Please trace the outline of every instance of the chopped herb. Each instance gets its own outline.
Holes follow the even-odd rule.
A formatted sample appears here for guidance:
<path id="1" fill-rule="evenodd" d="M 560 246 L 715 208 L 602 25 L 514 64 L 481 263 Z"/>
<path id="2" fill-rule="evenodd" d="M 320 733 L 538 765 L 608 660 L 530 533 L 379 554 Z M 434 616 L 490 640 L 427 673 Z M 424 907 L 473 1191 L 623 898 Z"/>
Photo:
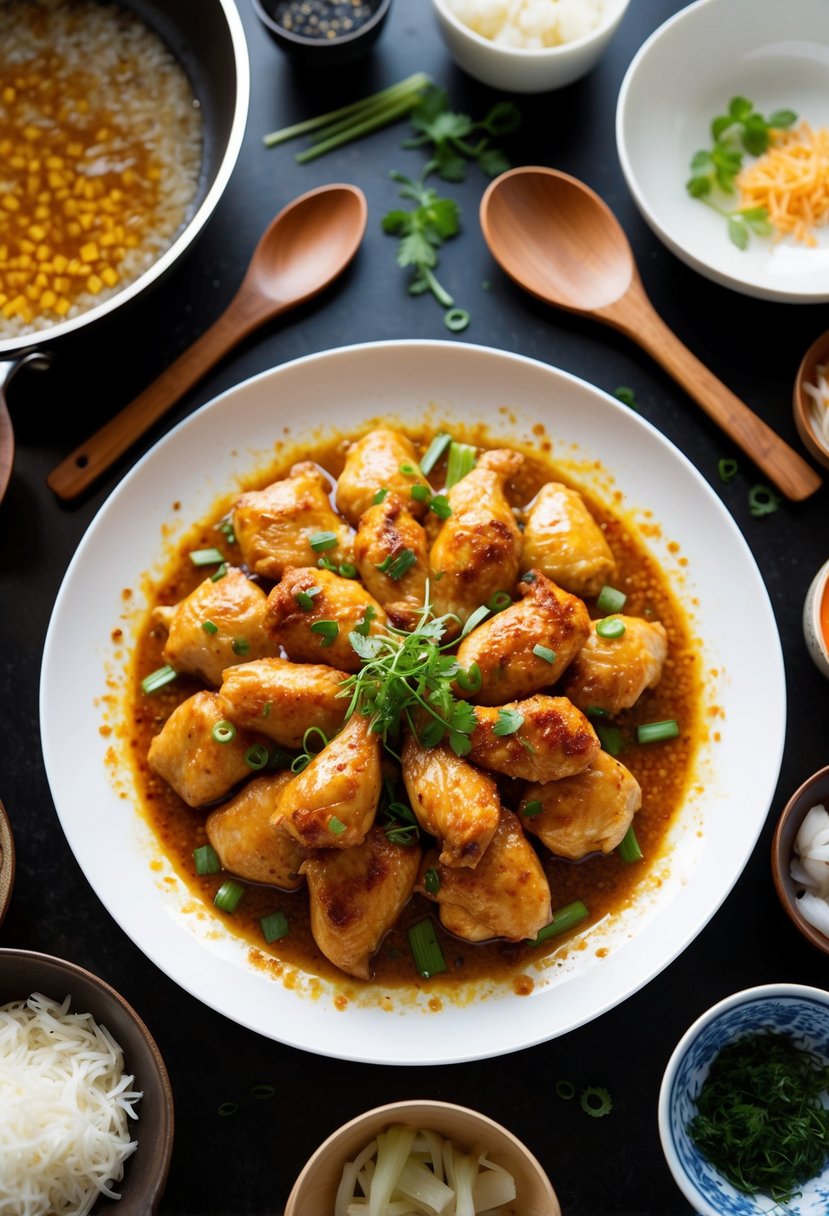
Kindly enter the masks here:
<path id="1" fill-rule="evenodd" d="M 248 640 L 242 637 L 233 639 L 232 646 L 232 650 L 237 656 L 241 656 L 249 652 L 250 648 L 250 644 Z"/>
<path id="2" fill-rule="evenodd" d="M 298 605 L 303 612 L 308 612 L 312 610 L 313 606 L 313 598 L 322 592 L 322 587 L 318 586 L 313 586 L 305 590 L 297 591 L 294 597 Z"/>
<path id="3" fill-rule="evenodd" d="M 724 484 L 730 483 L 736 475 L 738 471 L 738 464 L 736 460 L 732 458 L 723 458 L 718 461 L 717 469 L 719 477 Z"/>
<path id="4" fill-rule="evenodd" d="M 424 877 L 424 889 L 431 895 L 436 895 L 440 889 L 441 883 L 441 878 L 437 869 L 431 867 L 426 870 Z"/>
<path id="5" fill-rule="evenodd" d="M 382 563 L 376 564 L 375 568 L 380 572 L 386 574 L 395 581 L 399 581 L 418 560 L 415 554 L 410 548 L 405 548 L 396 555 L 389 554 Z"/>
<path id="6" fill-rule="evenodd" d="M 420 467 L 423 474 L 427 477 L 444 454 L 452 439 L 451 434 L 444 432 L 440 432 L 435 435 L 420 462 Z"/>
<path id="7" fill-rule="evenodd" d="M 576 1089 L 574 1085 L 571 1081 L 564 1079 L 558 1079 L 555 1083 L 555 1092 L 558 1097 L 566 1101 L 572 1100 L 576 1094 Z"/>
<path id="8" fill-rule="evenodd" d="M 346 826 L 340 819 L 332 815 L 328 822 L 328 830 L 334 835 L 338 836 L 343 834 L 346 830 Z"/>
<path id="9" fill-rule="evenodd" d="M 612 1100 L 608 1091 L 604 1087 L 588 1086 L 582 1092 L 580 1096 L 580 1104 L 582 1111 L 586 1114 L 596 1118 L 605 1116 L 612 1111 Z"/>
<path id="10" fill-rule="evenodd" d="M 214 635 L 218 632 L 218 628 L 212 620 L 207 619 L 202 622 L 202 630 L 209 635 Z"/>
<path id="11" fill-rule="evenodd" d="M 431 501 L 431 492 L 425 484 L 417 483 L 410 488 L 410 497 L 415 501 L 423 503 Z"/>
<path id="12" fill-rule="evenodd" d="M 290 928 L 288 920 L 284 912 L 278 911 L 260 919 L 260 926 L 265 941 L 269 944 L 288 935 Z"/>
<path id="13" fill-rule="evenodd" d="M 444 309 L 451 309 L 455 300 L 438 280 L 434 272 L 439 260 L 437 251 L 445 241 L 457 235 L 460 229 L 460 214 L 458 204 L 452 199 L 440 197 L 435 189 L 424 184 L 430 167 L 428 164 L 417 181 L 395 171 L 390 175 L 401 187 L 399 194 L 401 198 L 414 202 L 416 207 L 408 211 L 399 208 L 386 213 L 382 220 L 383 232 L 400 237 L 397 254 L 397 264 L 403 269 L 411 268 L 414 273 L 409 285 L 409 294 L 416 295 L 430 292 Z"/>
<path id="14" fill-rule="evenodd" d="M 459 307 L 454 307 L 447 310 L 444 315 L 444 323 L 447 329 L 451 332 L 461 332 L 469 326 L 471 318 L 468 311 Z"/>
<path id="15" fill-rule="evenodd" d="M 238 1104 L 231 1101 L 228 1101 L 221 1103 L 217 1109 L 218 1116 L 223 1117 L 230 1117 L 236 1114 L 238 1110 Z"/>
<path id="16" fill-rule="evenodd" d="M 323 620 L 312 623 L 310 627 L 311 632 L 320 635 L 320 645 L 323 647 L 331 646 L 337 638 L 339 633 L 339 626 L 337 622 L 333 620 Z"/>
<path id="17" fill-rule="evenodd" d="M 292 760 L 290 765 L 291 771 L 298 773 L 304 770 L 314 757 L 328 745 L 328 739 L 324 732 L 319 727 L 311 726 L 304 733 L 302 743 L 302 751 Z M 318 747 L 312 749 L 312 742 L 317 738 L 321 741 Z"/>
<path id="18" fill-rule="evenodd" d="M 223 562 L 214 573 L 210 577 L 211 581 L 214 583 L 218 582 L 226 576 L 228 567 L 226 562 Z"/>
<path id="19" fill-rule="evenodd" d="M 462 638 L 466 637 L 479 624 L 489 616 L 491 610 L 485 605 L 480 605 L 468 618 L 464 625 L 461 635 Z"/>
<path id="20" fill-rule="evenodd" d="M 215 723 L 212 729 L 211 734 L 214 741 L 223 745 L 231 743 L 236 738 L 236 727 L 230 722 L 224 719 Z"/>
<path id="21" fill-rule="evenodd" d="M 449 109 L 449 98 L 445 91 L 432 85 L 426 89 L 411 115 L 411 123 L 417 134 L 403 145 L 409 148 L 425 148 L 431 158 L 430 163 L 441 177 L 448 181 L 457 182 L 465 178 L 467 161 L 474 161 L 488 177 L 495 177 L 509 168 L 509 162 L 500 150 L 492 146 L 491 141 L 513 133 L 521 123 L 521 113 L 511 101 L 496 101 L 482 121 L 474 121 L 466 115 Z"/>
<path id="22" fill-rule="evenodd" d="M 478 692 L 482 685 L 482 674 L 479 666 L 477 662 L 473 662 L 466 670 L 459 668 L 456 677 L 456 682 L 461 689 L 465 692 L 473 694 Z"/>
<path id="23" fill-rule="evenodd" d="M 581 900 L 574 900 L 554 911 L 550 923 L 542 928 L 534 939 L 530 939 L 531 944 L 541 944 L 550 938 L 568 930 L 576 926 L 588 916 L 588 909 Z"/>
<path id="24" fill-rule="evenodd" d="M 219 888 L 214 897 L 214 906 L 230 914 L 234 913 L 245 893 L 245 886 L 233 880 L 226 880 Z"/>
<path id="25" fill-rule="evenodd" d="M 431 919 L 426 919 L 411 926 L 407 932 L 407 938 L 417 971 L 425 979 L 447 971 L 447 965 Z"/>
<path id="26" fill-rule="evenodd" d="M 492 733 L 499 737 L 511 735 L 519 730 L 524 721 L 524 716 L 520 711 L 506 708 L 501 708 L 498 712 L 498 717 L 496 722 L 492 728 Z"/>
<path id="27" fill-rule="evenodd" d="M 250 1096 L 256 1100 L 271 1100 L 276 1096 L 277 1090 L 275 1086 L 270 1084 L 257 1084 L 251 1087 Z M 282 913 L 275 913 L 275 917 L 284 917 Z M 287 919 L 285 922 L 287 932 Z M 260 925 L 264 922 L 260 921 Z M 284 937 L 284 934 L 279 935 Z"/>
<path id="28" fill-rule="evenodd" d="M 533 799 L 523 804 L 520 808 L 520 812 L 524 817 L 531 818 L 543 813 L 543 807 L 541 801 L 537 799 Z"/>
<path id="29" fill-rule="evenodd" d="M 612 757 L 617 758 L 625 749 L 626 744 L 624 734 L 619 727 L 596 721 L 594 728 L 603 750 Z"/>
<path id="30" fill-rule="evenodd" d="M 272 706 L 272 702 L 268 701 L 263 704 L 261 715 L 264 719 L 270 716 Z"/>
<path id="31" fill-rule="evenodd" d="M 610 616 L 598 621 L 595 626 L 596 632 L 600 637 L 607 639 L 617 639 L 621 637 L 626 633 L 624 621 L 617 616 Z"/>
<path id="32" fill-rule="evenodd" d="M 511 596 L 505 591 L 499 591 L 494 593 L 487 603 L 487 607 L 494 613 L 498 613 L 511 606 L 513 602 Z"/>
<path id="33" fill-rule="evenodd" d="M 244 759 L 249 768 L 255 771 L 261 770 L 268 765 L 270 758 L 268 747 L 261 743 L 255 743 L 248 748 L 245 753 Z"/>
<path id="34" fill-rule="evenodd" d="M 389 490 L 386 488 L 382 488 L 377 490 L 373 498 L 373 505 L 379 505 L 384 501 L 389 494 Z"/>
<path id="35" fill-rule="evenodd" d="M 197 567 L 217 563 L 221 563 L 225 560 L 223 555 L 219 550 L 214 547 L 189 552 L 189 556 L 193 565 Z"/>
<path id="36" fill-rule="evenodd" d="M 473 469 L 476 463 L 477 453 L 475 446 L 451 440 L 447 463 L 446 488 L 450 489 Z"/>
<path id="37" fill-rule="evenodd" d="M 176 679 L 178 674 L 169 664 L 157 669 L 145 677 L 141 682 L 142 692 L 147 695 L 151 695 L 158 691 L 169 683 Z"/>
<path id="38" fill-rule="evenodd" d="M 338 543 L 338 539 L 335 533 L 328 531 L 321 531 L 313 534 L 309 535 L 308 539 L 311 549 L 318 553 L 321 553 L 336 547 Z"/>
<path id="39" fill-rule="evenodd" d="M 624 607 L 627 599 L 626 594 L 615 588 L 605 584 L 600 591 L 596 601 L 596 610 L 604 616 L 616 613 L 620 613 Z"/>
<path id="40" fill-rule="evenodd" d="M 678 723 L 673 719 L 641 724 L 636 727 L 636 737 L 638 743 L 643 744 L 658 742 L 678 737 L 679 733 Z"/>
<path id="41" fill-rule="evenodd" d="M 404 462 L 399 465 L 399 472 L 408 477 L 414 477 L 419 475 L 419 469 L 414 465 L 409 462 Z"/>
<path id="42" fill-rule="evenodd" d="M 613 396 L 633 410 L 638 411 L 638 403 L 635 396 L 634 390 L 628 386 L 618 386 L 613 392 Z"/>
<path id="43" fill-rule="evenodd" d="M 227 543 L 232 545 L 236 543 L 236 537 L 232 519 L 229 517 L 217 525 L 217 530 L 223 534 Z"/>
<path id="44" fill-rule="evenodd" d="M 211 845 L 207 844 L 196 848 L 193 853 L 194 864 L 196 874 L 201 876 L 208 875 L 220 872 L 222 868 L 220 860 L 217 854 Z"/>
<path id="45" fill-rule="evenodd" d="M 758 518 L 775 513 L 779 508 L 781 499 L 769 486 L 758 484 L 751 488 L 748 495 L 749 509 L 752 516 Z"/>
<path id="46" fill-rule="evenodd" d="M 616 850 L 621 860 L 627 863 L 632 863 L 638 861 L 643 860 L 644 855 L 639 844 L 632 823 Z"/>
<path id="47" fill-rule="evenodd" d="M 532 653 L 537 657 L 545 661 L 550 664 L 554 663 L 556 659 L 556 652 L 549 647 L 537 643 L 533 648 Z"/>
<path id="48" fill-rule="evenodd" d="M 452 514 L 452 509 L 448 498 L 444 495 L 437 495 L 432 497 L 429 506 L 429 510 L 442 520 L 450 518 Z"/>
<path id="49" fill-rule="evenodd" d="M 371 603 L 365 607 L 363 616 L 360 622 L 354 627 L 354 632 L 364 637 L 368 636 L 371 624 L 377 614 L 376 608 Z"/>

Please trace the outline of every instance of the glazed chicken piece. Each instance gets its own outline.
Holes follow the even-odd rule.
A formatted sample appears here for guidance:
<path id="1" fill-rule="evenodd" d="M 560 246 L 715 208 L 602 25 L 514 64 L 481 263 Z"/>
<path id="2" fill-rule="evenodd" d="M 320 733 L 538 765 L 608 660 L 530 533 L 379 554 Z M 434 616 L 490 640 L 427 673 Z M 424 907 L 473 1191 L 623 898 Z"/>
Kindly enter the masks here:
<path id="1" fill-rule="evenodd" d="M 390 842 L 384 831 L 375 825 L 361 844 L 349 849 L 322 849 L 304 863 L 300 871 L 307 877 L 310 905 L 311 931 L 317 945 L 328 960 L 341 970 L 359 979 L 371 979 L 370 960 L 386 934 L 395 924 L 403 908 L 411 896 L 421 860 L 421 850 L 415 846 L 404 846 Z"/>
<path id="2" fill-rule="evenodd" d="M 318 568 L 305 567 L 300 569 L 288 568 L 268 596 L 264 626 L 272 641 L 282 647 L 290 660 L 300 663 L 323 661 L 344 672 L 357 672 L 361 661 L 349 640 L 349 633 L 365 623 L 368 610 L 368 633 L 375 634 L 386 622 L 386 614 L 378 602 L 358 582 Z M 320 622 L 334 622 L 336 630 L 326 627 L 320 631 Z"/>
<path id="3" fill-rule="evenodd" d="M 406 435 L 389 428 L 378 428 L 355 442 L 348 448 L 344 466 L 337 483 L 336 504 L 339 511 L 356 527 L 362 516 L 373 504 L 376 493 L 384 489 L 398 496 L 416 518 L 422 517 L 427 509 L 427 502 L 411 499 L 412 486 L 420 485 L 429 490 L 428 484 L 420 472 L 414 445 Z M 401 466 L 416 470 L 413 474 L 403 473 Z"/>
<path id="4" fill-rule="evenodd" d="M 526 838 L 516 815 L 502 807 L 498 827 L 486 852 L 476 869 L 449 867 L 441 863 L 434 852 L 427 854 L 422 864 L 416 889 L 439 904 L 441 921 L 450 931 L 474 941 L 495 937 L 516 941 L 534 937 L 552 918 L 550 888 L 539 859 Z M 433 895 L 426 889 L 425 876 L 428 869 L 436 869 L 440 881 Z"/>
<path id="5" fill-rule="evenodd" d="M 538 836 L 553 854 L 575 861 L 593 852 L 610 853 L 620 844 L 642 803 L 641 787 L 629 770 L 614 758 L 602 751 L 585 771 L 574 776 L 545 784 L 532 784 L 527 786 L 519 808 L 519 815 L 525 830 Z M 528 805 L 533 813 L 525 814 Z"/>
<path id="6" fill-rule="evenodd" d="M 281 792 L 271 820 L 272 827 L 291 836 L 299 844 L 307 848 L 347 849 L 362 843 L 374 820 L 382 784 L 380 736 L 369 729 L 369 718 L 356 712 L 344 727 Z"/>
<path id="7" fill-rule="evenodd" d="M 595 707 L 614 715 L 632 706 L 646 689 L 653 688 L 659 683 L 667 653 L 667 633 L 661 623 L 615 614 L 606 621 L 620 620 L 624 625 L 624 632 L 620 637 L 606 638 L 597 633 L 595 621 L 590 637 L 565 674 L 564 686 L 567 695 L 575 704 L 584 709 Z"/>
<path id="8" fill-rule="evenodd" d="M 270 824 L 280 792 L 292 778 L 289 771 L 258 777 L 251 781 L 231 800 L 208 815 L 205 826 L 209 842 L 218 855 L 224 869 L 247 881 L 265 884 L 289 891 L 298 889 L 304 882 L 298 870 L 308 854 L 291 837 L 274 831 Z"/>
<path id="9" fill-rule="evenodd" d="M 391 493 L 383 502 L 369 507 L 362 516 L 354 539 L 354 558 L 362 580 L 368 590 L 385 608 L 397 628 L 414 628 L 425 602 L 428 567 L 428 544 L 425 530 L 402 499 Z"/>
<path id="10" fill-rule="evenodd" d="M 585 715 L 566 698 L 537 694 L 529 698 L 509 703 L 501 707 L 476 706 L 474 712 L 477 723 L 470 737 L 471 749 L 467 757 L 473 763 L 514 778 L 538 782 L 556 781 L 582 771 L 592 763 L 600 749 L 599 739 Z M 509 733 L 499 733 L 512 727 L 516 721 L 515 714 L 520 715 L 520 725 Z"/>
<path id="11" fill-rule="evenodd" d="M 505 493 L 505 484 L 518 473 L 524 459 L 519 453 L 504 448 L 483 452 L 474 468 L 447 492 L 452 514 L 442 525 L 432 547 L 430 557 L 432 598 L 435 614 L 455 613 L 463 623 L 479 605 L 486 604 L 496 592 L 512 591 L 520 568 L 521 534 Z"/>
<path id="12" fill-rule="evenodd" d="M 227 719 L 224 704 L 214 692 L 201 691 L 186 700 L 174 710 L 157 736 L 152 739 L 148 754 L 148 762 L 153 771 L 163 778 L 190 807 L 198 807 L 213 803 L 226 796 L 236 784 L 252 773 L 245 759 L 245 754 L 257 737 L 239 728 L 227 742 L 219 742 L 214 737 L 212 730 Z"/>
<path id="13" fill-rule="evenodd" d="M 321 469 L 311 461 L 293 465 L 287 477 L 273 483 L 262 490 L 243 493 L 236 502 L 233 512 L 233 528 L 246 564 L 254 573 L 278 580 L 286 567 L 316 566 L 318 557 L 323 555 L 337 565 L 351 561 L 351 532 L 347 525 L 333 510 L 329 501 L 330 481 Z M 331 534 L 335 541 L 330 547 L 313 549 L 310 542 L 319 537 L 318 545 L 327 544 L 330 539 L 322 534 Z"/>
<path id="14" fill-rule="evenodd" d="M 257 731 L 282 747 L 298 750 L 309 727 L 318 727 L 329 739 L 341 727 L 348 704 L 347 699 L 337 698 L 344 673 L 328 666 L 309 664 L 296 664 L 281 658 L 267 658 L 239 665 L 227 670 L 219 693 L 225 716 L 238 726 Z"/>
<path id="15" fill-rule="evenodd" d="M 499 705 L 506 701 L 528 696 L 555 683 L 590 635 L 590 620 L 586 607 L 581 600 L 558 587 L 539 571 L 533 570 L 524 575 L 518 583 L 518 591 L 523 598 L 475 628 L 459 645 L 456 657 L 465 670 L 474 662 L 478 664 L 482 678 L 481 689 L 470 698 L 480 704 Z M 537 654 L 535 648 L 540 646 L 548 654 Z"/>
<path id="16" fill-rule="evenodd" d="M 537 568 L 555 583 L 574 594 L 584 597 L 595 597 L 615 575 L 615 562 L 609 546 L 601 529 L 588 510 L 581 494 L 555 481 L 544 485 L 527 511 L 523 539 L 523 563 L 525 568 Z"/>
<path id="17" fill-rule="evenodd" d="M 499 823 L 501 805 L 494 779 L 485 774 L 458 756 L 446 745 L 424 749 L 411 734 L 407 739 L 402 752 L 402 775 L 413 811 L 421 827 L 441 843 L 440 861 L 447 866 L 476 867 L 484 854 Z"/>
<path id="18" fill-rule="evenodd" d="M 238 568 L 229 567 L 225 575 L 214 583 L 209 577 L 175 606 L 155 608 L 152 620 L 168 632 L 162 657 L 177 671 L 195 675 L 214 687 L 220 685 L 224 670 L 239 663 L 275 654 L 275 647 L 263 629 L 266 601 L 265 593 Z"/>

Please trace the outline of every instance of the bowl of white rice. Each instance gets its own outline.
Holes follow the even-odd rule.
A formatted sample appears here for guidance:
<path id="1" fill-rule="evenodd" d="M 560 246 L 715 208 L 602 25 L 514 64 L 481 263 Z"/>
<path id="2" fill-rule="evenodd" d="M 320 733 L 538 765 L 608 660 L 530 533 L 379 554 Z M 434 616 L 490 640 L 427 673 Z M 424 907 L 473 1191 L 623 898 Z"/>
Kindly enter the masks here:
<path id="1" fill-rule="evenodd" d="M 11 899 L 15 873 L 15 855 L 13 839 L 9 818 L 4 806 L 0 801 L 0 924 L 2 924 Z"/>
<path id="2" fill-rule="evenodd" d="M 156 1216 L 169 1169 L 173 1140 L 173 1100 L 168 1075 L 158 1048 L 144 1023 L 123 997 L 101 979 L 73 963 L 44 954 L 0 948 L 0 1211 L 22 1216 Z"/>
<path id="3" fill-rule="evenodd" d="M 626 11 L 629 0 L 432 0 L 440 32 L 451 54 L 461 68 L 477 80 L 503 91 L 521 93 L 539 93 L 563 87 L 582 77 L 596 65 L 612 39 Z"/>
<path id="4" fill-rule="evenodd" d="M 782 811 L 772 842 L 772 871 L 775 887 L 782 906 L 801 935 L 825 954 L 829 954 L 829 765 L 807 779 L 791 797 Z"/>

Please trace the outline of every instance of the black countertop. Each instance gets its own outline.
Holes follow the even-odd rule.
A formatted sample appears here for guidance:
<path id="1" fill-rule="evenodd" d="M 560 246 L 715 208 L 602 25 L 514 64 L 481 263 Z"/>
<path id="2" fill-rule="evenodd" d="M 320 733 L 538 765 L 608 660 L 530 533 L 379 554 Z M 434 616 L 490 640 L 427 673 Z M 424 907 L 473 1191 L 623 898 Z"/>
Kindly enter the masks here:
<path id="1" fill-rule="evenodd" d="M 664 972 L 621 1006 L 562 1038 L 510 1056 L 450 1067 L 392 1068 L 343 1063 L 290 1049 L 240 1028 L 191 998 L 151 964 L 122 933 L 92 892 L 64 840 L 45 777 L 39 746 L 38 683 L 43 639 L 63 573 L 93 515 L 129 466 L 127 459 L 84 503 L 67 509 L 44 485 L 47 472 L 110 415 L 125 404 L 216 318 L 230 299 L 261 231 L 284 203 L 317 184 L 338 180 L 359 183 L 369 199 L 368 235 L 353 267 L 322 299 L 263 331 L 230 357 L 170 414 L 167 427 L 230 386 L 263 369 L 326 348 L 375 339 L 447 338 L 440 307 L 409 295 L 379 218 L 397 202 L 388 170 L 419 171 L 423 155 L 399 148 L 406 129 L 402 124 L 303 167 L 294 164 L 294 144 L 266 152 L 263 133 L 367 93 L 423 68 L 448 90 L 456 106 L 481 117 L 495 97 L 457 70 L 439 40 L 427 0 L 398 0 L 370 61 L 338 78 L 297 72 L 266 38 L 247 0 L 240 4 L 252 59 L 252 102 L 245 142 L 229 187 L 202 237 L 157 290 L 64 343 L 51 373 L 21 373 L 11 402 L 19 448 L 10 489 L 0 511 L 0 620 L 2 624 L 0 795 L 11 815 L 18 850 L 18 877 L 0 944 L 60 954 L 93 970 L 119 989 L 149 1024 L 170 1069 L 176 1104 L 176 1146 L 162 1213 L 193 1216 L 278 1213 L 301 1166 L 320 1140 L 347 1118 L 384 1101 L 429 1096 L 480 1108 L 526 1141 L 547 1168 L 567 1216 L 678 1216 L 689 1210 L 663 1162 L 656 1125 L 657 1088 L 671 1050 L 690 1022 L 713 1002 L 743 987 L 781 980 L 824 986 L 827 960 L 798 937 L 774 897 L 767 854 L 776 816 L 792 790 L 829 759 L 826 728 L 829 687 L 807 657 L 799 618 L 810 578 L 829 554 L 826 492 L 758 521 L 748 512 L 747 489 L 757 477 L 742 459 L 740 475 L 726 487 L 717 478 L 717 461 L 733 448 L 647 356 L 614 332 L 546 308 L 520 292 L 493 266 L 478 228 L 477 204 L 485 182 L 474 172 L 451 192 L 463 205 L 464 233 L 441 256 L 442 279 L 472 315 L 472 324 L 457 340 L 493 345 L 545 360 L 608 390 L 633 385 L 641 412 L 687 455 L 726 503 L 754 554 L 772 599 L 786 659 L 790 720 L 781 777 L 761 839 L 732 893 L 697 940 Z M 616 39 L 592 75 L 561 92 L 519 100 L 526 124 L 508 143 L 513 163 L 549 164 L 583 178 L 607 200 L 628 232 L 647 289 L 660 313 L 692 350 L 789 441 L 797 444 L 790 408 L 791 385 L 801 354 L 829 321 L 825 307 L 776 305 L 736 295 L 694 274 L 662 247 L 638 215 L 621 174 L 614 139 L 615 102 L 623 75 L 635 51 L 655 27 L 682 6 L 673 0 L 633 2 Z M 615 1103 L 611 1117 L 591 1120 L 553 1096 L 558 1077 L 609 1088 Z M 251 1085 L 275 1083 L 276 1101 L 249 1101 Z M 220 1102 L 239 1102 L 234 1118 L 217 1117 Z M 751 613 L 751 604 L 734 603 L 729 611 Z"/>

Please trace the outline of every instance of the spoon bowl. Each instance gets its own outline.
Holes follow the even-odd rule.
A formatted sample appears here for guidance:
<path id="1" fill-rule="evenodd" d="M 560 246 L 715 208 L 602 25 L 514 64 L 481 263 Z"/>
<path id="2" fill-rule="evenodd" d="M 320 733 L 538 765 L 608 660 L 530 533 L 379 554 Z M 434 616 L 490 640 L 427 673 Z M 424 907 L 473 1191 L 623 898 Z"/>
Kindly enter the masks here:
<path id="1" fill-rule="evenodd" d="M 816 472 L 685 347 L 657 314 L 643 288 L 627 237 L 612 211 L 597 194 L 578 179 L 549 168 L 531 166 L 511 170 L 492 181 L 481 200 L 480 217 L 484 237 L 496 262 L 520 286 L 538 298 L 573 313 L 593 317 L 628 335 L 663 367 L 787 497 L 800 501 L 816 491 L 822 483 Z"/>
<path id="2" fill-rule="evenodd" d="M 814 341 L 804 355 L 796 375 L 793 392 L 793 411 L 795 424 L 800 438 L 810 455 L 825 467 L 829 467 L 829 442 L 822 439 L 812 424 L 811 417 L 810 400 L 805 388 L 806 384 L 818 385 L 818 367 L 829 366 L 829 329 Z"/>
<path id="3" fill-rule="evenodd" d="M 230 350 L 266 322 L 322 293 L 353 259 L 365 233 L 368 207 L 362 190 L 350 184 L 332 184 L 316 188 L 300 196 L 281 210 L 261 236 L 237 293 L 215 323 L 130 404 L 122 410 L 51 472 L 46 481 L 61 500 L 69 501 L 78 497 L 106 471 Z"/>

